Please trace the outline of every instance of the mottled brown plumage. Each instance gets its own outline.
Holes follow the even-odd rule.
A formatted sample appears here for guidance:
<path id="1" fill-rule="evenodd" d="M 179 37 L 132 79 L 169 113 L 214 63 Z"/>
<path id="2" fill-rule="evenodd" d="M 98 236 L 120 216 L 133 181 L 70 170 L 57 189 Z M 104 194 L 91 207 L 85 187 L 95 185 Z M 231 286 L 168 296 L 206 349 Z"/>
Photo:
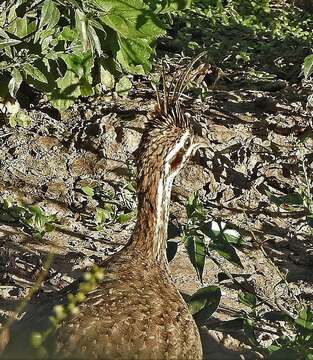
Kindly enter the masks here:
<path id="1" fill-rule="evenodd" d="M 138 170 L 138 217 L 133 234 L 127 245 L 103 264 L 105 276 L 96 289 L 88 294 L 87 299 L 79 307 L 80 313 L 65 321 L 48 342 L 48 349 L 53 358 L 108 359 L 190 359 L 194 360 L 202 358 L 202 348 L 197 327 L 170 275 L 166 255 L 167 226 L 171 187 L 174 178 L 195 150 L 204 145 L 204 141 L 194 134 L 190 123 L 179 106 L 179 98 L 186 77 L 185 73 L 174 90 L 161 101 L 158 95 L 158 107 L 145 128 L 137 154 Z M 67 294 L 76 290 L 77 284 L 58 293 L 39 305 L 32 311 L 27 313 L 13 329 L 11 341 L 4 356 L 25 358 L 26 341 L 32 331 L 45 330 L 49 325 L 47 319 L 54 305 L 65 303 Z"/>

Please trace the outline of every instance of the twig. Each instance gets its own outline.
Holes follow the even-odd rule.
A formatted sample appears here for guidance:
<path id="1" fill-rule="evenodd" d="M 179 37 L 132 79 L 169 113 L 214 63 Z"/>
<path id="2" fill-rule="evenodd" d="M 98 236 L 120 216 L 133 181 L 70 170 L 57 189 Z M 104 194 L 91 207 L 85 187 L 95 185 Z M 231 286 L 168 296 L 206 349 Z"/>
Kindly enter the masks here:
<path id="1" fill-rule="evenodd" d="M 21 314 L 24 309 L 27 305 L 35 292 L 41 287 L 42 283 L 46 277 L 50 266 L 53 260 L 54 256 L 54 255 L 51 251 L 47 257 L 47 258 L 44 264 L 44 268 L 40 273 L 36 281 L 30 289 L 24 299 L 23 299 L 19 305 L 15 310 L 15 315 L 11 315 L 4 325 L 0 328 L 0 336 L 8 329 L 9 329 L 16 320 L 16 315 Z"/>

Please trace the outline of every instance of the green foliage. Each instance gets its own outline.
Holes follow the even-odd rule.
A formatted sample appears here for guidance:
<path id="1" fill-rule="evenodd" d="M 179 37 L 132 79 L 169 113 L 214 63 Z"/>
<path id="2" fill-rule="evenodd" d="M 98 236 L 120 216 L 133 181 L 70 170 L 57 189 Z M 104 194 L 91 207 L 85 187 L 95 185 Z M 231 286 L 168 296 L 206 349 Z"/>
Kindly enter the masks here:
<path id="1" fill-rule="evenodd" d="M 78 96 L 89 96 L 114 87 L 114 77 L 118 77 L 125 72 L 135 74 L 147 74 L 151 69 L 151 61 L 155 53 L 154 46 L 156 38 L 165 35 L 166 24 L 160 14 L 179 10 L 189 5 L 189 1 L 171 1 L 155 3 L 138 0 L 117 0 L 113 1 L 95 0 L 69 1 L 48 0 L 29 2 L 22 0 L 14 2 L 7 0 L 1 4 L 0 29 L 0 75 L 7 89 L 7 94 L 15 98 L 23 80 L 46 94 L 54 107 L 62 111 L 70 106 Z M 117 86 L 117 92 L 122 96 L 132 87 L 128 78 L 122 77 Z"/>
<path id="2" fill-rule="evenodd" d="M 311 35 L 313 28 L 313 19 L 310 14 L 296 7 L 290 2 L 276 2 L 268 0 L 257 1 L 239 0 L 222 1 L 218 0 L 194 0 L 191 8 L 183 20 L 177 18 L 175 24 L 177 31 L 174 42 L 177 49 L 182 49 L 186 52 L 192 54 L 196 50 L 204 47 L 208 48 L 212 63 L 223 64 L 223 68 L 228 68 L 240 69 L 244 67 L 246 72 L 248 66 L 256 66 L 259 71 L 275 74 L 283 78 L 289 78 L 293 74 L 295 81 L 300 72 L 303 59 L 312 52 L 313 41 Z M 312 71 L 311 63 L 312 59 L 308 57 L 306 61 L 305 70 L 306 75 Z"/>
<path id="3" fill-rule="evenodd" d="M 204 315 L 207 320 L 217 309 L 219 305 L 221 297 L 221 291 L 219 287 L 212 285 L 213 286 L 208 286 L 200 289 L 195 292 L 191 297 L 188 304 L 189 309 L 192 315 L 200 314 Z"/>
<path id="4" fill-rule="evenodd" d="M 130 180 L 124 180 L 117 189 L 115 193 L 105 192 L 99 187 L 82 186 L 81 190 L 87 197 L 90 200 L 95 200 L 98 204 L 94 216 L 95 230 L 100 231 L 114 223 L 118 223 L 123 224 L 128 222 L 135 218 L 137 213 L 136 206 L 136 198 L 135 200 L 136 191 L 133 182 Z"/>
<path id="5" fill-rule="evenodd" d="M 203 235 L 195 233 L 188 231 L 184 236 L 183 238 L 189 258 L 196 271 L 199 278 L 202 283 L 202 278 L 205 262 L 205 246 L 204 239 Z"/>
<path id="6" fill-rule="evenodd" d="M 243 291 L 238 294 L 238 298 L 239 302 L 243 304 L 252 308 L 253 310 L 256 306 L 257 302 L 256 296 L 249 292 Z"/>
<path id="7" fill-rule="evenodd" d="M 203 205 L 200 200 L 197 192 L 191 194 L 189 198 L 187 199 L 186 210 L 188 219 L 189 219 L 194 223 L 198 221 L 196 220 L 204 220 L 206 216 L 206 211 Z"/>
<path id="8" fill-rule="evenodd" d="M 116 85 L 116 91 L 118 95 L 122 96 L 127 95 L 128 91 L 131 89 L 132 85 L 129 79 L 125 76 L 121 78 Z"/>
<path id="9" fill-rule="evenodd" d="M 96 230 L 98 231 L 102 230 L 105 226 L 110 224 L 110 221 L 113 221 L 115 213 L 113 205 L 108 203 L 105 203 L 101 206 L 103 207 L 98 207 L 96 210 L 95 218 L 96 224 Z"/>
<path id="10" fill-rule="evenodd" d="M 299 10 L 286 3 L 282 7 L 269 0 L 255 1 L 250 1 L 246 0 L 242 1 L 234 0 L 227 1 L 226 5 L 220 0 L 199 0 L 194 3 L 204 13 L 209 17 L 213 25 L 219 25 L 227 26 L 236 25 L 248 29 L 255 34 L 260 31 L 273 34 L 277 38 L 284 37 L 291 33 L 295 36 L 306 39 L 311 35 L 306 25 L 311 24 L 311 19 Z M 304 17 L 301 22 L 298 21 L 300 16 Z M 294 9 L 293 13 L 289 12 Z"/>
<path id="11" fill-rule="evenodd" d="M 235 250 L 234 245 L 240 246 L 242 243 L 242 239 L 238 233 L 234 230 L 229 233 L 225 223 L 221 222 L 212 222 L 209 224 L 207 224 L 207 228 L 202 225 L 201 228 L 204 233 L 212 240 L 209 247 L 211 250 L 215 250 L 221 256 L 233 264 L 243 268 L 240 259 Z"/>
<path id="12" fill-rule="evenodd" d="M 303 201 L 302 196 L 298 193 L 291 193 L 289 194 L 280 196 L 276 196 L 272 194 L 269 194 L 269 197 L 272 202 L 279 206 L 282 205 L 303 205 Z"/>
<path id="13" fill-rule="evenodd" d="M 312 75 L 313 71 L 313 54 L 308 56 L 304 59 L 303 68 L 303 72 L 304 76 L 306 79 L 310 77 Z"/>
<path id="14" fill-rule="evenodd" d="M 197 273 L 199 280 L 203 282 L 202 277 L 207 257 L 214 261 L 215 257 L 214 253 L 217 253 L 233 264 L 242 267 L 240 260 L 233 245 L 238 246 L 242 245 L 242 240 L 240 236 L 236 231 L 228 229 L 225 223 L 213 221 L 209 222 L 206 220 L 207 216 L 207 212 L 199 197 L 198 192 L 192 194 L 187 200 L 186 207 L 187 218 L 187 223 L 182 232 L 182 240 L 184 244 L 191 262 Z M 191 298 L 189 307 L 193 315 L 205 309 L 206 319 L 217 309 L 221 295 L 220 289 L 215 286 L 209 286 L 199 290 Z"/>
<path id="15" fill-rule="evenodd" d="M 31 124 L 32 120 L 32 119 L 25 110 L 21 110 L 16 113 L 10 115 L 7 119 L 8 124 L 13 128 L 17 126 L 27 127 Z"/>
<path id="16" fill-rule="evenodd" d="M 182 239 L 185 245 L 189 257 L 194 267 L 201 282 L 206 256 L 212 252 L 216 252 L 221 256 L 236 266 L 242 267 L 240 259 L 237 254 L 234 246 L 241 246 L 243 241 L 240 235 L 235 230 L 227 228 L 226 224 L 220 221 L 214 221 L 208 222 L 206 219 L 207 216 L 206 211 L 197 193 L 193 193 L 187 200 L 186 209 L 188 219 L 187 224 L 184 228 Z"/>
<path id="17" fill-rule="evenodd" d="M 172 0 L 164 0 L 150 1 L 150 0 L 146 2 L 153 8 L 154 12 L 161 14 L 171 13 L 172 12 L 176 11 L 183 10 L 190 7 L 192 2 L 191 0 L 176 0 L 178 1 Z"/>
<path id="18" fill-rule="evenodd" d="M 81 189 L 85 195 L 86 195 L 90 198 L 93 198 L 94 194 L 95 196 L 94 189 L 88 186 L 85 186 L 81 188 Z"/>
<path id="19" fill-rule="evenodd" d="M 2 200 L 0 204 L 0 221 L 5 223 L 14 224 L 21 226 L 34 237 L 42 238 L 46 233 L 54 230 L 54 225 L 57 221 L 57 218 L 55 214 L 51 215 L 46 215 L 40 207 L 36 205 L 28 205 L 21 202 L 17 202 L 12 199 L 7 197 Z"/>
<path id="20" fill-rule="evenodd" d="M 275 323 L 276 327 L 289 328 L 288 335 L 282 335 L 274 341 L 268 349 L 261 349 L 267 355 L 269 359 L 281 359 L 284 355 L 284 359 L 290 358 L 297 359 L 312 359 L 313 349 L 313 335 L 312 331 L 313 327 L 313 313 L 311 309 L 305 306 L 300 308 L 295 319 L 285 316 L 284 320 L 279 324 Z"/>
<path id="21" fill-rule="evenodd" d="M 238 301 L 250 308 L 250 310 L 242 312 L 240 316 L 232 320 L 224 321 L 213 327 L 218 330 L 228 333 L 241 330 L 244 334 L 249 345 L 266 359 L 300 359 L 307 360 L 312 359 L 313 349 L 313 313 L 310 307 L 303 306 L 298 310 L 296 316 L 292 317 L 283 311 L 272 310 L 265 312 L 261 309 L 257 310 L 258 303 L 256 298 L 253 294 L 246 292 L 239 292 Z M 263 332 L 276 335 L 270 346 L 265 347 L 260 344 L 255 335 L 256 332 L 261 329 Z"/>

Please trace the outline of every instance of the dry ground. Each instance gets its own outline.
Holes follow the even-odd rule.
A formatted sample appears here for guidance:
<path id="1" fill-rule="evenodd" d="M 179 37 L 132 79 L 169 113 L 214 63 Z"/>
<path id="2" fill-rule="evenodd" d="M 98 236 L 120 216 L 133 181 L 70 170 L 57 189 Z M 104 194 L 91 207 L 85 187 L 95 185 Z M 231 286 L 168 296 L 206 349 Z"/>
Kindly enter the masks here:
<path id="1" fill-rule="evenodd" d="M 194 102 L 193 110 L 209 130 L 211 150 L 198 156 L 184 169 L 175 182 L 172 196 L 171 223 L 179 227 L 186 221 L 185 200 L 194 191 L 198 190 L 208 212 L 208 219 L 222 220 L 241 234 L 246 243 L 238 252 L 244 266 L 244 271 L 221 260 L 229 272 L 246 274 L 250 285 L 262 296 L 287 308 L 292 308 L 294 304 L 290 291 L 299 299 L 312 300 L 313 235 L 305 221 L 306 211 L 302 208 L 296 208 L 291 211 L 270 201 L 269 193 L 279 195 L 298 192 L 304 179 L 302 165 L 304 155 L 308 174 L 312 177 L 313 161 L 312 114 L 306 107 L 306 91 L 301 84 L 291 85 L 285 81 L 250 79 L 239 73 L 230 73 L 213 85 L 208 79 L 205 99 Z M 96 231 L 94 218 L 98 201 L 89 198 L 80 191 L 83 186 L 98 187 L 105 192 L 114 192 L 119 202 L 123 193 L 123 182 L 130 177 L 132 153 L 138 145 L 146 116 L 155 101 L 148 83 L 140 78 L 127 98 L 102 97 L 80 101 L 69 111 L 58 117 L 42 98 L 29 113 L 33 119 L 30 126 L 12 128 L 4 124 L 0 129 L 0 191 L 3 198 L 10 196 L 30 204 L 37 204 L 48 214 L 56 214 L 58 219 L 55 230 L 39 239 L 34 237 L 17 222 L 1 221 L 0 229 L 0 321 L 5 322 L 34 282 L 48 255 L 53 252 L 54 258 L 42 287 L 45 292 L 60 289 L 81 275 L 83 269 L 105 258 L 128 240 L 135 220 L 122 224 L 116 222 Z M 213 331 L 208 331 L 205 350 L 210 359 L 237 359 L 244 352 L 247 359 L 256 357 L 244 351 L 236 340 Z M 184 294 L 191 295 L 201 285 L 181 243 L 178 253 L 171 264 L 172 273 L 178 287 Z M 212 319 L 228 319 L 244 306 L 237 302 L 237 292 L 229 281 L 221 281 L 222 303 Z M 205 284 L 218 284 L 220 269 L 208 259 L 206 264 L 204 279 Z M 288 277 L 288 287 L 282 282 L 278 269 Z"/>

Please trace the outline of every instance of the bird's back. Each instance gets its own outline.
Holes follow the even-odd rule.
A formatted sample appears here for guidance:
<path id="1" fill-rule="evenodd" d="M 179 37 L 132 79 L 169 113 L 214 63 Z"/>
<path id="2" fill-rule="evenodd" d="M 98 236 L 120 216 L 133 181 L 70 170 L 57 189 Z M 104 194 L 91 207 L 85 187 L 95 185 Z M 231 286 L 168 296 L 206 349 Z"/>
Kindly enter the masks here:
<path id="1" fill-rule="evenodd" d="M 192 124 L 180 106 L 179 99 L 185 86 L 185 81 L 193 65 L 202 55 L 200 54 L 188 66 L 179 78 L 175 88 L 172 81 L 167 91 L 165 78 L 163 82 L 164 97 L 162 101 L 157 91 L 158 104 L 144 130 L 136 155 L 138 175 L 137 188 L 138 197 L 137 220 L 132 236 L 124 249 L 107 263 L 104 278 L 79 306 L 79 313 L 62 322 L 51 339 L 46 342 L 48 352 L 53 358 L 111 359 L 201 359 L 202 353 L 200 338 L 196 325 L 186 305 L 171 279 L 166 258 L 166 247 L 171 188 L 175 177 L 198 148 L 207 147 L 207 142 L 195 134 Z M 6 355 L 13 354 L 14 358 L 26 358 L 26 345 L 32 331 L 45 331 L 49 326 L 48 318 L 56 304 L 64 305 L 68 292 L 77 292 L 78 286 L 72 286 L 37 305 L 16 325 Z"/>
<path id="2" fill-rule="evenodd" d="M 95 290 L 89 293 L 86 299 L 79 307 L 79 313 L 64 321 L 52 337 L 47 342 L 47 350 L 54 358 L 110 359 L 202 359 L 202 350 L 198 331 L 190 313 L 184 301 L 174 285 L 166 268 L 157 263 L 151 263 L 135 262 L 130 266 L 125 267 L 117 261 L 113 267 L 107 269 L 104 278 Z M 37 305 L 13 330 L 13 338 L 6 352 L 6 356 L 14 358 L 18 356 L 25 359 L 26 342 L 29 338 L 31 331 L 44 331 L 49 325 L 47 321 L 54 305 L 59 304 L 64 304 L 66 298 L 64 290 L 59 296 L 54 296 L 48 303 L 46 299 L 42 305 Z M 24 350 L 19 354 L 19 348 Z M 30 358 L 34 355 L 29 353 Z"/>

